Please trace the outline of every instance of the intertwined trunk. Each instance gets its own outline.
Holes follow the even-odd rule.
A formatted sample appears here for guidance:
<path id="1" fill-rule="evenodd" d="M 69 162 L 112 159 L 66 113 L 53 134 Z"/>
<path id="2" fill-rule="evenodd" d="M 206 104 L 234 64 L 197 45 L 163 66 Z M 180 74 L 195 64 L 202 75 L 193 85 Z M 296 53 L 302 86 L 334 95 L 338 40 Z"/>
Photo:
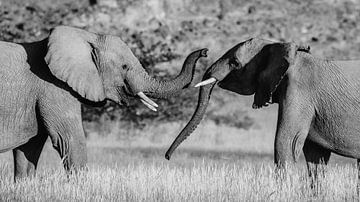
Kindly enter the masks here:
<path id="1" fill-rule="evenodd" d="M 191 53 L 185 60 L 183 64 L 182 70 L 178 76 L 172 80 L 168 81 L 160 81 L 146 74 L 144 80 L 144 84 L 147 85 L 142 87 L 142 90 L 146 95 L 157 98 L 167 98 L 172 96 L 177 93 L 182 89 L 187 87 L 191 82 L 194 76 L 195 69 L 196 63 L 200 57 L 207 57 L 207 49 L 201 49 Z"/>
<path id="2" fill-rule="evenodd" d="M 168 150 L 165 155 L 165 158 L 169 160 L 170 159 L 172 154 L 177 147 L 194 131 L 202 119 L 206 111 L 209 101 L 212 90 L 216 83 L 215 81 L 214 83 L 207 85 L 201 87 L 199 93 L 198 103 L 195 111 L 192 117 L 185 127 L 176 138 Z M 205 73 L 204 79 L 206 77 L 207 77 Z"/>

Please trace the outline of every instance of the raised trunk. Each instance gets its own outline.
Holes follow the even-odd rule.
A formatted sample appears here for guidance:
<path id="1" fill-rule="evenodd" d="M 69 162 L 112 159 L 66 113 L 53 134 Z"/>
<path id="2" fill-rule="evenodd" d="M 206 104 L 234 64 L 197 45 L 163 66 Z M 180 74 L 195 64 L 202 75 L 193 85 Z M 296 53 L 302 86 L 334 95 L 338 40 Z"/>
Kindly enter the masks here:
<path id="1" fill-rule="evenodd" d="M 176 138 L 166 153 L 165 156 L 166 159 L 169 160 L 172 154 L 177 147 L 194 131 L 202 119 L 206 111 L 209 101 L 212 90 L 216 83 L 215 81 L 214 83 L 204 86 L 201 87 L 199 93 L 198 103 L 195 111 L 192 117 L 185 127 Z"/>
<path id="2" fill-rule="evenodd" d="M 201 49 L 191 53 L 184 61 L 182 69 L 180 73 L 177 77 L 172 80 L 168 81 L 160 81 L 146 74 L 147 75 L 145 79 L 146 86 L 143 87 L 143 91 L 146 95 L 157 98 L 167 98 L 177 93 L 182 89 L 187 87 L 192 81 L 194 75 L 196 63 L 199 58 L 207 56 L 207 49 Z"/>

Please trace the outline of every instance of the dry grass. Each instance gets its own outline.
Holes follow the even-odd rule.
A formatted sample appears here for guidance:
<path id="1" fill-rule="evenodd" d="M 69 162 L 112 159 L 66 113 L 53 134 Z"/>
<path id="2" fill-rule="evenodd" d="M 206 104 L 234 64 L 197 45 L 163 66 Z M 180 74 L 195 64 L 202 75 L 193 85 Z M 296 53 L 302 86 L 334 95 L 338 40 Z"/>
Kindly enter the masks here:
<path id="1" fill-rule="evenodd" d="M 12 175 L 13 169 L 10 152 L 0 155 L 0 201 L 97 201 L 248 201 L 333 201 L 356 200 L 356 182 L 357 176 L 355 164 L 332 159 L 324 177 L 320 179 L 317 194 L 311 189 L 304 162 L 300 162 L 295 169 L 290 169 L 282 178 L 276 177 L 272 160 L 272 154 L 263 154 L 235 152 L 180 149 L 171 161 L 166 161 L 163 156 L 165 149 L 147 148 L 113 148 L 90 147 L 88 152 L 89 162 L 89 170 L 67 177 L 60 164 L 60 159 L 50 146 L 46 145 L 45 150 L 40 160 L 40 164 L 36 178 L 24 180 L 18 183 L 13 183 Z"/>
<path id="2" fill-rule="evenodd" d="M 356 169 L 351 165 L 342 166 L 338 165 L 329 167 L 325 177 L 320 180 L 318 193 L 316 195 L 310 188 L 310 183 L 304 168 L 290 169 L 282 180 L 274 175 L 273 165 L 269 163 L 255 163 L 248 162 L 241 165 L 234 163 L 209 163 L 201 161 L 187 166 L 172 166 L 167 163 L 145 162 L 133 162 L 127 165 L 117 166 L 112 168 L 100 167 L 92 167 L 88 170 L 67 178 L 63 172 L 58 170 L 50 170 L 39 173 L 37 177 L 14 184 L 10 176 L 11 169 L 9 165 L 3 165 L 0 169 L 0 200 L 41 201 L 55 200 L 68 201 L 175 201 L 296 201 L 318 200 L 323 201 L 333 201 L 356 200 Z"/>

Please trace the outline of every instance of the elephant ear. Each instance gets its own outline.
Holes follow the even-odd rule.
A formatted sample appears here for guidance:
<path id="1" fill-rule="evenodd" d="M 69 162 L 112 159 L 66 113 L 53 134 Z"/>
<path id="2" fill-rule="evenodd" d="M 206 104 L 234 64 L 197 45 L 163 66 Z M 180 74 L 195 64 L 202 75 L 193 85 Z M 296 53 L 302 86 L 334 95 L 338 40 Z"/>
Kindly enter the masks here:
<path id="1" fill-rule="evenodd" d="M 98 54 L 93 42 L 96 41 L 97 35 L 80 29 L 63 26 L 59 26 L 51 31 L 48 41 L 48 49 L 45 60 L 52 74 L 62 81 L 67 83 L 71 88 L 84 98 L 97 102 L 105 99 L 103 83 L 98 71 Z"/>
<path id="2" fill-rule="evenodd" d="M 265 45 L 257 56 L 260 64 L 259 70 L 259 74 L 257 78 L 257 85 L 255 94 L 254 99 L 253 108 L 260 108 L 269 104 L 267 103 L 272 103 L 272 95 L 284 77 L 287 70 L 292 63 L 294 58 L 296 49 L 294 44 L 288 43 L 274 43 L 272 44 Z"/>

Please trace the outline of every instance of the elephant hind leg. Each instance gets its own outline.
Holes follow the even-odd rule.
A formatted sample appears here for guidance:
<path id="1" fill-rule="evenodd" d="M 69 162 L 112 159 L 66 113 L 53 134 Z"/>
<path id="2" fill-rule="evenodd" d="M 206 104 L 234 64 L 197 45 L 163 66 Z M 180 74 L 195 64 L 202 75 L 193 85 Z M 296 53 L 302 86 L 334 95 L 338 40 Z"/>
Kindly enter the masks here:
<path id="1" fill-rule="evenodd" d="M 47 134 L 39 134 L 32 138 L 26 143 L 14 149 L 13 149 L 14 171 L 14 180 L 16 181 L 22 178 L 30 176 L 30 177 L 35 176 L 35 173 L 37 166 L 38 161 L 43 148 L 47 138 Z"/>
<path id="2" fill-rule="evenodd" d="M 311 179 L 311 187 L 314 189 L 318 188 L 317 184 L 319 175 L 324 176 L 325 167 L 327 164 L 330 158 L 331 152 L 330 150 L 326 149 L 314 142 L 308 139 L 306 139 L 304 144 L 303 149 L 304 154 L 307 165 L 309 176 Z"/>

